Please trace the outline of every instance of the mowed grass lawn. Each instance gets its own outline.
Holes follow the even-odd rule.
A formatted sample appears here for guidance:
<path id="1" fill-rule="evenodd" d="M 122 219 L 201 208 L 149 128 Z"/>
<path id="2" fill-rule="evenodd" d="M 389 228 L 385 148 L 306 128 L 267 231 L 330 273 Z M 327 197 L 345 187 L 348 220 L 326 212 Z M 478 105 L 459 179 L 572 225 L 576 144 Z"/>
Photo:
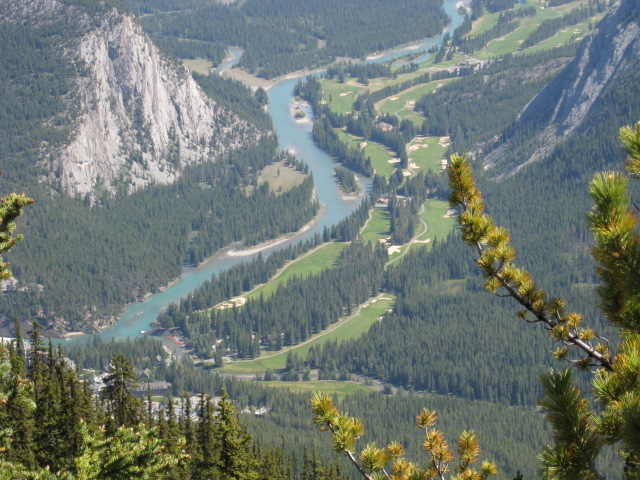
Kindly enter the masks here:
<path id="1" fill-rule="evenodd" d="M 330 333 L 318 339 L 319 343 L 324 343 L 328 341 L 339 341 L 345 339 L 355 339 L 366 333 L 373 324 L 377 321 L 381 321 L 381 318 L 384 314 L 393 309 L 396 299 L 396 295 L 385 293 L 378 298 L 371 299 L 367 304 L 363 305 L 359 314 L 351 320 Z M 300 348 L 300 353 L 304 354 L 305 358 L 311 346 L 311 343 Z"/>
<path id="2" fill-rule="evenodd" d="M 375 104 L 376 111 L 380 113 L 391 114 L 395 114 L 402 119 L 408 119 L 412 121 L 416 127 L 420 127 L 424 121 L 424 117 L 413 111 L 415 101 L 419 100 L 423 96 L 433 92 L 455 79 L 443 79 L 415 86 L 380 101 Z"/>
<path id="3" fill-rule="evenodd" d="M 248 361 L 243 361 L 227 364 L 218 371 L 225 373 L 263 373 L 269 370 L 280 370 L 285 368 L 287 354 L 291 351 L 305 359 L 312 345 L 321 345 L 329 341 L 357 338 L 367 331 L 382 316 L 395 305 L 395 295 L 385 294 L 373 300 L 361 309 L 360 313 L 352 318 L 347 323 L 343 318 L 338 324 L 334 324 L 329 327 L 330 332 L 312 339 L 309 343 L 299 346 L 286 347 L 279 352 L 265 351 L 261 352 L 261 357 L 269 358 L 259 358 Z"/>
<path id="4" fill-rule="evenodd" d="M 323 92 L 323 97 L 332 111 L 336 112 L 340 114 L 345 114 L 353 110 L 353 104 L 359 94 L 366 90 L 365 86 L 359 83 L 354 79 L 347 77 L 345 83 L 340 83 L 337 79 L 331 80 L 326 79 L 321 81 Z"/>
<path id="5" fill-rule="evenodd" d="M 412 122 L 417 128 L 420 128 L 424 121 L 424 117 L 420 114 L 410 109 L 405 109 L 397 112 L 397 116 L 402 120 L 408 120 Z"/>
<path id="6" fill-rule="evenodd" d="M 313 381 L 285 382 L 280 381 L 260 382 L 266 386 L 282 388 L 287 388 L 294 392 L 303 393 L 315 393 L 317 392 L 330 394 L 336 398 L 340 399 L 344 396 L 360 392 L 369 392 L 373 390 L 372 388 L 356 382 L 348 381 L 322 380 L 317 380 Z"/>
<path id="7" fill-rule="evenodd" d="M 410 163 L 414 163 L 425 173 L 429 170 L 436 172 L 442 172 L 442 160 L 444 159 L 447 148 L 440 143 L 438 137 L 415 137 L 407 146 L 407 152 L 410 159 Z"/>
<path id="8" fill-rule="evenodd" d="M 535 6 L 537 11 L 535 16 L 525 17 L 519 18 L 521 28 L 523 24 L 528 23 L 539 24 L 541 21 L 561 16 L 563 11 L 569 11 L 576 6 L 581 5 L 581 0 L 567 5 L 571 5 L 568 9 L 564 9 L 558 10 L 558 7 L 552 8 L 543 8 L 538 4 L 530 3 L 520 6 L 521 5 L 516 6 L 515 10 L 526 7 Z M 483 16 L 474 23 L 471 31 L 467 36 L 474 36 L 489 30 L 497 24 L 501 12 L 491 13 L 485 9 Z"/>
<path id="9" fill-rule="evenodd" d="M 537 4 L 528 4 L 525 6 L 535 6 L 537 11 L 536 15 L 520 18 L 520 25 L 515 31 L 508 34 L 501 38 L 490 41 L 486 48 L 482 51 L 473 55 L 479 58 L 488 58 L 509 53 L 516 53 L 520 51 L 520 47 L 522 43 L 543 21 L 565 15 L 578 6 L 588 3 L 583 0 L 563 5 L 558 7 L 548 8 L 544 8 Z M 566 43 L 571 40 L 573 35 L 580 36 L 584 33 L 573 34 L 573 25 L 567 29 L 570 33 L 566 32 L 556 35 L 553 40 L 548 39 L 543 42 L 545 46 L 539 49 L 549 49 Z M 487 30 L 497 23 L 499 13 L 485 14 L 472 31 L 471 36 L 486 30 Z M 576 26 L 575 28 L 583 32 L 585 28 Z M 536 50 L 529 49 L 525 52 L 531 52 Z M 588 26 L 588 22 L 585 22 L 585 26 Z"/>
<path id="10" fill-rule="evenodd" d="M 447 201 L 431 199 L 429 199 L 425 204 L 421 217 L 427 224 L 427 232 L 416 239 L 420 242 L 430 239 L 428 243 L 414 243 L 413 248 L 421 248 L 424 246 L 431 250 L 434 239 L 441 241 L 446 240 L 447 236 L 457 223 L 456 217 L 444 217 L 449 206 Z"/>
<path id="11" fill-rule="evenodd" d="M 381 113 L 394 113 L 405 108 L 407 103 L 413 100 L 418 100 L 426 94 L 434 92 L 440 87 L 449 83 L 455 79 L 449 78 L 444 78 L 441 80 L 436 80 L 409 88 L 401 92 L 386 98 L 377 102 L 375 106 L 377 111 Z"/>
<path id="12" fill-rule="evenodd" d="M 390 236 L 390 215 L 386 207 L 375 207 L 372 212 L 372 216 L 362 234 L 362 238 L 365 243 L 370 242 L 374 244 Z"/>
<path id="13" fill-rule="evenodd" d="M 364 150 L 365 155 L 371 158 L 372 165 L 377 174 L 389 178 L 395 169 L 394 165 L 389 163 L 389 159 L 393 158 L 393 153 L 378 143 L 367 141 L 360 137 L 349 134 L 342 129 L 336 128 L 333 130 L 338 134 L 339 138 L 351 148 Z M 364 148 L 360 146 L 364 144 Z"/>
<path id="14" fill-rule="evenodd" d="M 344 83 L 339 82 L 338 79 L 325 79 L 321 80 L 323 92 L 323 98 L 331 110 L 337 113 L 344 114 L 352 111 L 354 102 L 358 95 L 367 91 L 374 92 L 385 87 L 396 85 L 421 75 L 425 73 L 425 69 L 420 69 L 416 71 L 399 75 L 395 78 L 375 78 L 370 80 L 369 85 L 364 85 L 358 82 L 357 79 L 347 76 Z M 426 64 L 431 67 L 431 62 Z"/>
<path id="15" fill-rule="evenodd" d="M 492 14 L 485 10 L 482 16 L 472 24 L 472 29 L 468 36 L 472 36 L 480 34 L 491 29 L 497 24 L 499 13 Z"/>
<path id="16" fill-rule="evenodd" d="M 258 298 L 261 294 L 266 298 L 274 294 L 277 289 L 280 285 L 284 285 L 293 277 L 305 278 L 311 275 L 317 274 L 329 268 L 333 267 L 341 251 L 346 247 L 347 243 L 332 242 L 321 246 L 310 253 L 285 265 L 278 276 L 247 295 L 247 299 Z"/>
<path id="17" fill-rule="evenodd" d="M 521 54 L 527 54 L 552 49 L 570 42 L 576 42 L 582 40 L 584 36 L 589 30 L 589 23 L 593 21 L 593 19 L 571 26 L 568 26 L 562 29 L 553 36 L 529 48 L 522 51 Z M 601 17 L 597 15 L 596 19 L 599 20 Z"/>

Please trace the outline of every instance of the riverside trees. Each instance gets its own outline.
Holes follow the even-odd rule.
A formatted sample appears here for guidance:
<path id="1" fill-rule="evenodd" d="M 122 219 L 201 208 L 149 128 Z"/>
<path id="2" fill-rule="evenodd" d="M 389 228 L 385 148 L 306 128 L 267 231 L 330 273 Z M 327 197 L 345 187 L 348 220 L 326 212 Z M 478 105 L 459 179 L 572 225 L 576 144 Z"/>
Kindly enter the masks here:
<path id="1" fill-rule="evenodd" d="M 213 478 L 244 480 L 262 478 L 291 479 L 289 461 L 273 449 L 251 452 L 257 445 L 237 419 L 237 411 L 223 390 L 216 420 L 209 423 L 208 435 L 194 439 L 188 409 L 181 415 L 179 427 L 171 403 L 168 407 L 168 419 L 160 412 L 157 421 L 150 413 L 143 424 L 142 404 L 131 392 L 138 378 L 131 363 L 122 355 L 114 354 L 104 393 L 105 406 L 93 402 L 87 385 L 68 364 L 60 349 L 54 350 L 50 341 L 48 350 L 41 338 L 38 322 L 33 323 L 29 348 L 25 347 L 20 332 L 20 323 L 16 320 L 16 340 L 8 345 L 0 344 L 0 480 L 26 479 L 31 480 L 63 479 L 68 480 L 166 479 Z M 24 195 L 12 194 L 0 200 L 0 255 L 8 252 L 21 237 L 14 235 L 16 219 L 32 200 Z M 201 451 L 210 451 L 211 476 L 194 476 L 202 462 Z M 0 261 L 1 278 L 10 277 L 9 264 Z M 203 396 L 204 410 L 212 411 L 211 403 Z M 198 443 L 202 437 L 207 439 L 205 444 Z M 186 452 L 195 453 L 190 459 Z"/>

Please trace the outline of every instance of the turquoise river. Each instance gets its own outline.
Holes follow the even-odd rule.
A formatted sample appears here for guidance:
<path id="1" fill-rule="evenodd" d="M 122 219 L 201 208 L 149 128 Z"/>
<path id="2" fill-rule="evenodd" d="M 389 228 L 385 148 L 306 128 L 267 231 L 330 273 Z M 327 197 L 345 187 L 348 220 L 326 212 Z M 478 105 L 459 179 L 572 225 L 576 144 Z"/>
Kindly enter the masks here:
<path id="1" fill-rule="evenodd" d="M 305 109 L 307 114 L 306 121 L 296 121 L 290 112 L 294 101 L 293 90 L 300 77 L 281 80 L 268 90 L 269 102 L 269 112 L 273 119 L 274 127 L 280 142 L 280 148 L 291 152 L 307 163 L 314 177 L 316 192 L 322 207 L 320 214 L 309 228 L 292 236 L 285 241 L 261 250 L 263 256 L 268 256 L 270 252 L 309 238 L 317 233 L 322 233 L 324 227 L 334 225 L 354 211 L 359 205 L 362 198 L 343 199 L 338 190 L 333 171 L 336 162 L 325 153 L 317 148 L 312 139 L 312 112 Z M 258 254 L 233 256 L 223 252 L 217 254 L 196 268 L 186 269 L 181 277 L 163 292 L 152 295 L 144 301 L 128 305 L 115 325 L 97 334 L 104 340 L 133 338 L 150 329 L 152 323 L 170 303 L 177 302 L 214 275 L 244 261 L 249 261 Z M 421 61 L 428 57 L 427 51 L 442 40 L 442 35 L 416 43 L 401 46 L 397 48 L 369 58 L 366 62 L 382 62 L 411 53 L 421 52 L 426 54 L 414 61 Z M 461 0 L 447 0 L 442 6 L 452 20 L 446 31 L 452 32 L 464 20 L 455 7 Z M 215 71 L 219 73 L 222 69 L 232 67 L 242 53 L 237 47 L 231 47 L 230 51 L 231 59 Z M 88 336 L 80 336 L 69 339 L 66 344 L 83 342 Z M 366 191 L 370 183 L 369 179 L 359 177 Z"/>

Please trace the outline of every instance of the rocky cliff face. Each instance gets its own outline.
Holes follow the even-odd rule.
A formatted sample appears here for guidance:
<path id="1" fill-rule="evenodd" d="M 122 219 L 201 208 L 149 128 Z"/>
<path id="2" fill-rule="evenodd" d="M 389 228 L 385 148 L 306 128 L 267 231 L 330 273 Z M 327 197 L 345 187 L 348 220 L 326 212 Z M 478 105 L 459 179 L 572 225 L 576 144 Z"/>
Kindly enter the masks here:
<path id="1" fill-rule="evenodd" d="M 68 2 L 53 0 L 18 0 L 10 9 L 10 17 L 15 21 L 45 21 L 55 15 L 63 15 L 72 20 L 77 35 L 66 44 L 60 60 L 73 62 L 81 73 L 75 81 L 75 89 L 70 99 L 69 109 L 74 118 L 70 143 L 45 154 L 43 161 L 51 179 L 61 182 L 64 189 L 71 194 L 92 195 L 98 191 L 115 192 L 132 191 L 151 183 L 169 183 L 179 176 L 182 168 L 191 163 L 217 158 L 226 151 L 256 140 L 260 133 L 230 112 L 221 108 L 200 90 L 186 68 L 162 55 L 131 16 L 122 15 L 114 8 L 104 10 L 108 13 L 90 16 Z"/>
<path id="2" fill-rule="evenodd" d="M 517 119 L 518 129 L 530 136 L 526 143 L 531 146 L 535 145 L 534 153 L 527 155 L 524 160 L 514 158 L 514 142 L 508 141 L 485 158 L 485 168 L 494 168 L 501 175 L 513 173 L 532 161 L 545 157 L 557 145 L 578 132 L 585 123 L 598 109 L 606 107 L 601 100 L 604 95 L 620 78 L 633 69 L 637 70 L 640 56 L 640 3 L 636 0 L 622 0 L 613 6 L 610 12 L 583 41 L 574 60 L 544 89 L 526 106 Z"/>

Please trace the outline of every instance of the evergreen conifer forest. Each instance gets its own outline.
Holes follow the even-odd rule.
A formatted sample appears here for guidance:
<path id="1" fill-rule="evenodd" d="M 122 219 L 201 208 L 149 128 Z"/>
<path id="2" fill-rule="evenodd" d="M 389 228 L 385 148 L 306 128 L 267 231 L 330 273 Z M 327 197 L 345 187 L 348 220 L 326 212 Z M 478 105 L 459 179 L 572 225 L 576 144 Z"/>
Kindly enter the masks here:
<path id="1" fill-rule="evenodd" d="M 640 7 L 632 0 L 555 0 L 535 2 L 504 0 L 295 1 L 291 0 L 16 0 L 0 7 L 0 164 L 0 479 L 290 479 L 297 480 L 396 479 L 640 479 L 640 364 L 638 314 L 638 182 L 640 175 Z M 179 173 L 172 181 L 135 188 L 125 172 L 85 195 L 67 193 L 63 165 L 48 170 L 79 130 L 88 112 L 116 109 L 117 97 L 87 105 L 83 86 L 99 82 L 90 66 L 68 54 L 93 35 L 105 35 L 104 61 L 119 70 L 131 52 L 113 42 L 129 19 L 140 27 L 146 53 L 134 61 L 143 64 L 156 54 L 223 111 L 210 142 L 224 144 L 223 153 L 182 164 L 173 131 L 166 165 Z M 162 307 L 151 323 L 125 338 L 107 336 L 123 312 L 174 288 L 180 280 L 234 255 L 234 261 Z M 139 124 L 130 134 L 140 150 L 125 153 L 133 170 L 154 144 Z M 320 223 L 332 205 L 324 196 L 327 183 L 349 210 L 334 223 Z M 141 113 L 146 107 L 133 87 L 123 97 Z M 206 143 L 195 130 L 184 137 L 195 144 Z"/>

